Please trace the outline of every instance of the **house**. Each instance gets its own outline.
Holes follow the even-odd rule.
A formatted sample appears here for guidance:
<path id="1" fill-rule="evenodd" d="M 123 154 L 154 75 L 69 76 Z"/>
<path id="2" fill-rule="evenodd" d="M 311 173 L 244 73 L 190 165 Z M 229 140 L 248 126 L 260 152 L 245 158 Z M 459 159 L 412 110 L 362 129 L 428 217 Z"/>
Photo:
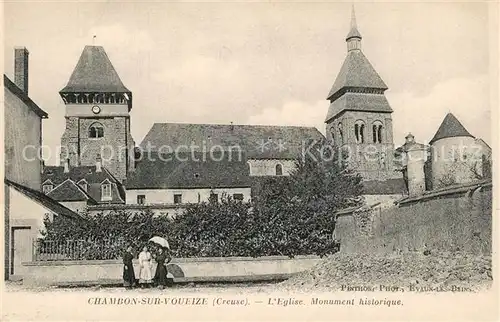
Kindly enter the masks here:
<path id="1" fill-rule="evenodd" d="M 45 217 L 51 220 L 56 216 L 63 216 L 72 220 L 86 220 L 81 215 L 71 210 L 39 191 L 16 183 L 7 179 L 4 180 L 5 194 L 5 212 L 9 215 L 10 228 L 11 246 L 6 254 L 6 270 L 8 270 L 8 277 L 6 273 L 6 279 L 14 280 L 22 278 L 25 269 L 22 263 L 32 261 L 34 252 L 34 242 L 39 238 L 44 236 L 40 233 L 45 229 L 44 221 Z"/>
<path id="2" fill-rule="evenodd" d="M 15 48 L 15 57 L 14 82 L 4 75 L 4 89 L 5 135 L 4 139 L 5 153 L 4 204 L 4 225 L 5 229 L 4 252 L 4 279 L 12 279 L 21 278 L 23 273 L 22 262 L 31 261 L 33 253 L 33 242 L 43 229 L 43 221 L 46 216 L 66 216 L 73 219 L 82 219 L 79 215 L 55 201 L 41 192 L 41 175 L 43 164 L 40 154 L 42 139 L 42 120 L 48 117 L 47 113 L 40 108 L 28 95 L 28 50 L 23 47 Z"/>
<path id="3" fill-rule="evenodd" d="M 80 212 L 84 212 L 89 205 L 108 204 L 125 204 L 125 191 L 120 181 L 112 175 L 108 169 L 102 166 L 100 159 L 97 158 L 95 166 L 85 166 L 71 167 L 69 161 L 64 162 L 64 166 L 46 166 L 42 174 L 42 190 L 48 196 L 58 201 L 73 210 Z"/>

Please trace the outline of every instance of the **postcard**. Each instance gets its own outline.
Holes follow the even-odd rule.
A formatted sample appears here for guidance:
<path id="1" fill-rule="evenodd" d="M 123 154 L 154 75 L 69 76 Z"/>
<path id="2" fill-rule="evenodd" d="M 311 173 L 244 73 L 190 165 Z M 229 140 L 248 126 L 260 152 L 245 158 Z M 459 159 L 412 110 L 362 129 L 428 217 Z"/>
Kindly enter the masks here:
<path id="1" fill-rule="evenodd" d="M 498 320 L 498 201 L 495 186 L 498 138 L 498 3 L 485 1 L 463 2 L 350 2 L 244 1 L 240 2 L 110 1 L 8 1 L 4 3 L 3 143 L 3 246 L 2 321 L 166 321 L 491 320 Z"/>

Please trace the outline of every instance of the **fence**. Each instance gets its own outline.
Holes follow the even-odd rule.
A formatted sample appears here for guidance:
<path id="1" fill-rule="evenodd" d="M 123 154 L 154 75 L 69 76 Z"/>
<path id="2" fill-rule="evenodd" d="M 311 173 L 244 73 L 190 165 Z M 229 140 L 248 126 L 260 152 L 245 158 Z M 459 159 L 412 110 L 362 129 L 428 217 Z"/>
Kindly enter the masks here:
<path id="1" fill-rule="evenodd" d="M 49 261 L 72 260 L 106 260 L 119 258 L 126 246 L 124 241 L 120 240 L 105 239 L 103 240 L 46 240 L 40 239 L 35 241 L 33 246 L 34 260 L 37 261 Z"/>

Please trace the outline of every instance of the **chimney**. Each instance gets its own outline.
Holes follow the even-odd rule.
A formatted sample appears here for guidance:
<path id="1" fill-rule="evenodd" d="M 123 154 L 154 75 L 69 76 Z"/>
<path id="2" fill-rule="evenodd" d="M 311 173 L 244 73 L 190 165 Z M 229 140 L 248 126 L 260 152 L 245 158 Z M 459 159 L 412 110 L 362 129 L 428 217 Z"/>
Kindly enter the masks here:
<path id="1" fill-rule="evenodd" d="M 96 172 L 102 172 L 102 160 L 100 154 L 97 154 L 96 161 Z"/>
<path id="2" fill-rule="evenodd" d="M 69 158 L 67 159 L 66 160 L 64 164 L 64 173 L 69 173 L 70 166 L 70 162 Z"/>
<path id="3" fill-rule="evenodd" d="M 28 58 L 29 54 L 28 50 L 24 47 L 15 47 L 15 67 L 14 74 L 15 72 L 14 83 L 28 96 Z"/>
<path id="4" fill-rule="evenodd" d="M 230 130 L 233 131 L 234 129 L 234 127 L 233 122 L 230 122 Z"/>

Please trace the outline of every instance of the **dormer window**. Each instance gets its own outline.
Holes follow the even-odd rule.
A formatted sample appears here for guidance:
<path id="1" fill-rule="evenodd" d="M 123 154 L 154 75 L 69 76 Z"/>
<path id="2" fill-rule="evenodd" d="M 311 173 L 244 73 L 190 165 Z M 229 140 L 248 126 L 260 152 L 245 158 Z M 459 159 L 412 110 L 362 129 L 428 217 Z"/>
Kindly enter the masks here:
<path id="1" fill-rule="evenodd" d="M 105 201 L 110 200 L 112 199 L 111 184 L 109 181 L 106 181 L 101 184 L 101 200 Z"/>
<path id="2" fill-rule="evenodd" d="M 93 122 L 89 128 L 89 138 L 102 138 L 104 135 L 104 127 L 101 123 L 97 122 L 94 123 Z"/>
<path id="3" fill-rule="evenodd" d="M 81 180 L 78 182 L 78 186 L 81 188 L 86 192 L 87 192 L 88 186 L 87 182 L 85 181 L 87 180 Z"/>
<path id="4" fill-rule="evenodd" d="M 50 193 L 53 189 L 53 185 L 49 183 L 50 184 L 44 184 L 43 187 L 43 193 L 46 194 Z"/>

